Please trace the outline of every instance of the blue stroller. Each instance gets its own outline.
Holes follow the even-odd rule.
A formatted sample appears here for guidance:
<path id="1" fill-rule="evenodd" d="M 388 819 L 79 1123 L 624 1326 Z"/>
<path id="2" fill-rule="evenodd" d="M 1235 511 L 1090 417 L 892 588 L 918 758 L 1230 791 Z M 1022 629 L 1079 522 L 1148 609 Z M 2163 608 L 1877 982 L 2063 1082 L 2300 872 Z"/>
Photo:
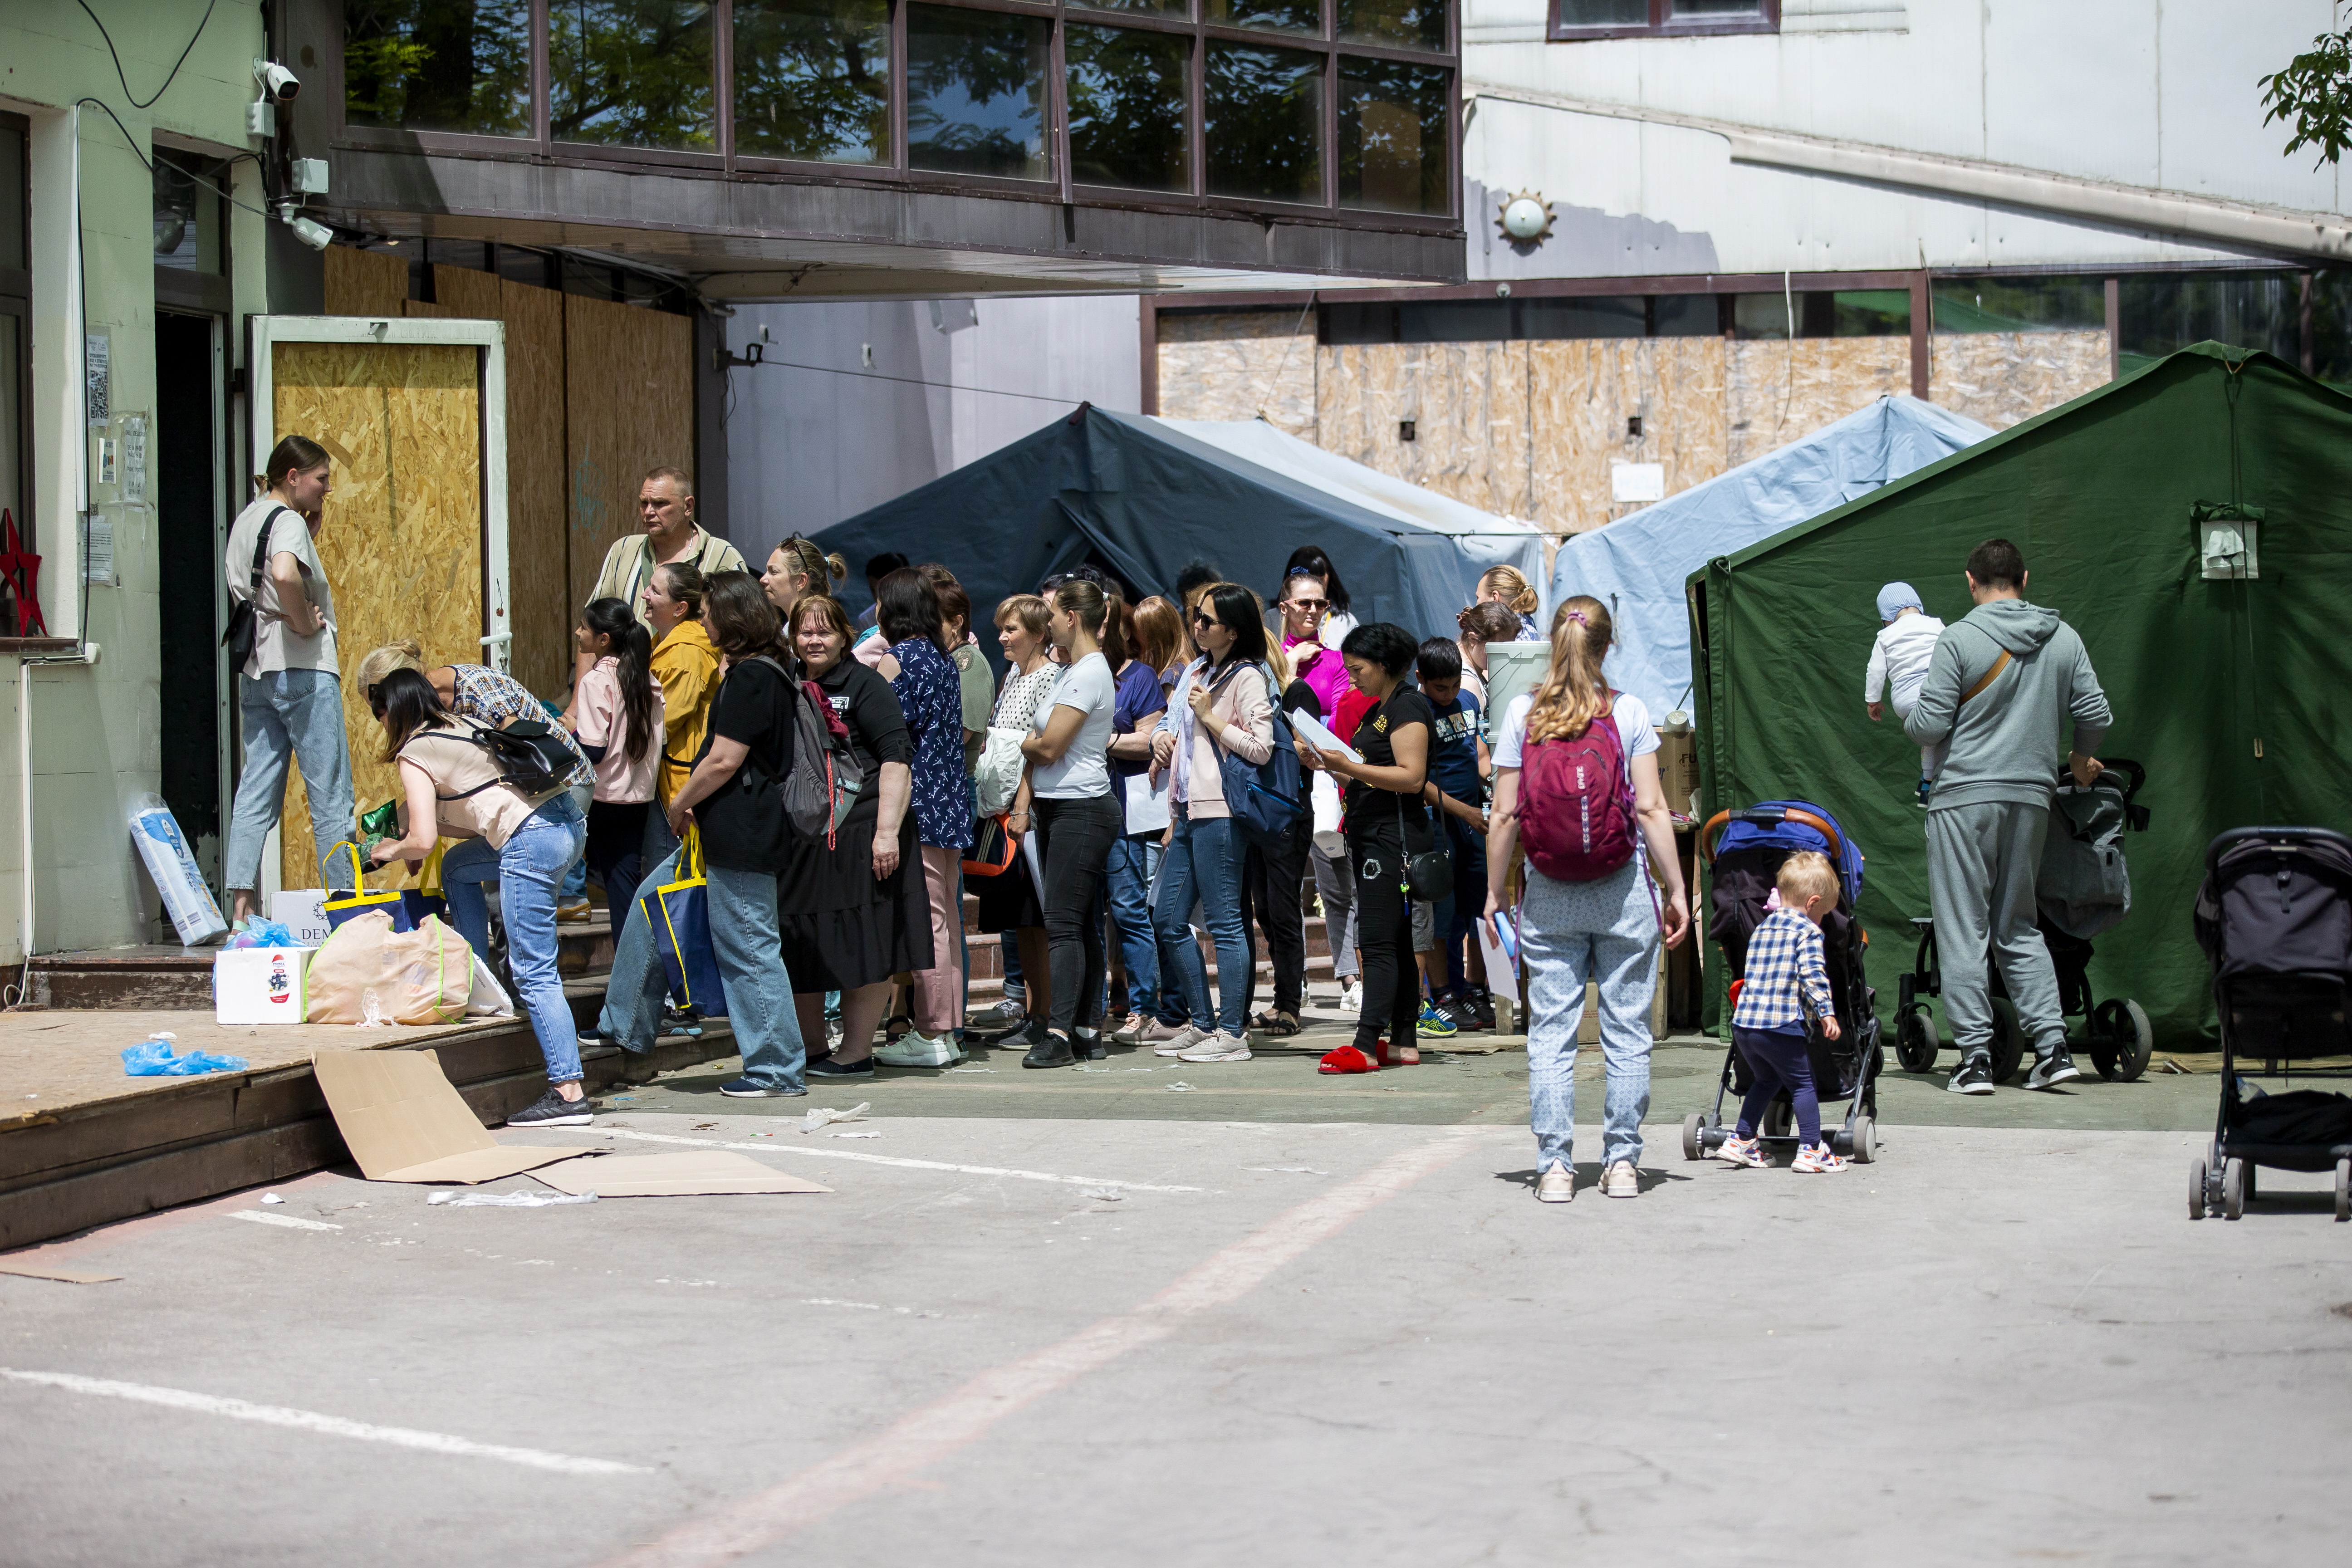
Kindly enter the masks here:
<path id="1" fill-rule="evenodd" d="M 1804 801 L 1769 801 L 1747 809 L 1717 813 L 1700 834 L 1700 847 L 1712 867 L 1711 935 L 1723 951 L 1734 981 L 1743 977 L 1748 943 L 1765 918 L 1780 867 L 1790 854 L 1807 849 L 1825 855 L 1839 873 L 1841 898 L 1822 925 L 1825 964 L 1843 1027 L 1841 1040 L 1829 1042 L 1814 1026 L 1808 1042 L 1814 1081 L 1823 1110 L 1824 1139 L 1836 1153 L 1868 1163 L 1875 1155 L 1875 1082 L 1884 1062 L 1873 992 L 1864 975 L 1867 940 L 1854 912 L 1864 884 L 1864 856 L 1825 809 Z M 1706 1159 L 1731 1135 L 1722 1118 L 1726 1095 L 1744 1096 L 1753 1078 L 1735 1047 L 1728 1047 L 1713 1112 L 1690 1114 L 1683 1125 L 1683 1148 L 1687 1159 Z M 1758 1133 L 1768 1145 L 1793 1152 L 1797 1142 L 1791 1103 L 1785 1090 L 1772 1100 Z M 1847 1101 L 1843 1125 L 1832 1131 L 1830 1111 L 1835 1099 Z"/>

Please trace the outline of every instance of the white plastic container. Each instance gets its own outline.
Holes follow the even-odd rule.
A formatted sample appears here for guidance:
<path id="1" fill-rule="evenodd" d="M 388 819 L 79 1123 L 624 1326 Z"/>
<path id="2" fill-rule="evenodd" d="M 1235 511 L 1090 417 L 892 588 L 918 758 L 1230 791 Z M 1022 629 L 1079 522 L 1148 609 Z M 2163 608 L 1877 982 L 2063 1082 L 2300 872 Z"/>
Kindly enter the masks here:
<path id="1" fill-rule="evenodd" d="M 226 1026 L 298 1025 L 307 1021 L 307 968 L 313 948 L 256 947 L 221 951 L 215 957 L 215 1023 Z"/>
<path id="2" fill-rule="evenodd" d="M 228 928 L 173 816 L 160 795 L 143 795 L 133 800 L 129 819 L 130 831 L 183 945 L 194 947 L 216 941 Z"/>

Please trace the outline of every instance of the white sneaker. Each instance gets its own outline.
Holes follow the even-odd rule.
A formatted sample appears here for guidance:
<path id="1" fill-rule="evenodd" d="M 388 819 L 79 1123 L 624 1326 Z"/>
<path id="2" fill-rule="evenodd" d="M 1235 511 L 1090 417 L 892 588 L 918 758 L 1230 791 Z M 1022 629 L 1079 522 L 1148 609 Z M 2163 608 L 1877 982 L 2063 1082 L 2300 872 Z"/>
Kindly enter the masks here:
<path id="1" fill-rule="evenodd" d="M 1338 1011 L 1351 1015 L 1360 1015 L 1363 1004 L 1363 994 L 1360 983 L 1352 977 L 1340 981 L 1340 995 Z"/>
<path id="2" fill-rule="evenodd" d="M 1231 1036 L 1221 1029 L 1203 1037 L 1192 1047 L 1181 1053 L 1181 1059 L 1187 1062 L 1202 1063 L 1238 1061 L 1250 1059 L 1252 1055 L 1246 1037 Z"/>
<path id="3" fill-rule="evenodd" d="M 957 1059 L 959 1053 L 951 1037 L 929 1037 L 911 1028 L 897 1041 L 880 1047 L 873 1053 L 873 1059 L 879 1065 L 898 1068 L 929 1068 L 950 1066 Z"/>
<path id="4" fill-rule="evenodd" d="M 1178 1058 L 1211 1037 L 1210 1032 L 1202 1031 L 1188 1024 L 1153 1045 L 1154 1054 L 1165 1058 Z"/>
<path id="5" fill-rule="evenodd" d="M 1540 1175 L 1534 1193 L 1540 1202 L 1565 1204 L 1572 1201 L 1575 1192 L 1575 1180 L 1572 1171 L 1566 1166 L 1556 1163 Z"/>
<path id="6" fill-rule="evenodd" d="M 1601 1191 L 1604 1196 L 1614 1198 L 1633 1198 L 1639 1195 L 1638 1176 L 1633 1162 L 1621 1160 L 1609 1165 L 1604 1173 L 1601 1184 Z"/>
<path id="7" fill-rule="evenodd" d="M 1146 1043 L 1150 1031 L 1158 1026 L 1158 1019 L 1148 1014 L 1138 1013 L 1130 1016 L 1121 1026 L 1109 1032 L 1109 1038 L 1115 1043 L 1129 1045 Z"/>

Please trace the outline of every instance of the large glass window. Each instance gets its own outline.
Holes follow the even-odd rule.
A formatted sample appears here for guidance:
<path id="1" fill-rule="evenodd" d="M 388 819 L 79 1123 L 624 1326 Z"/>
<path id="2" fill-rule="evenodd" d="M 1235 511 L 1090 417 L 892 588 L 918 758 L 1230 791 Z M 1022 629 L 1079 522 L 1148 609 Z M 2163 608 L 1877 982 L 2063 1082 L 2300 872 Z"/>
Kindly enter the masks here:
<path id="1" fill-rule="evenodd" d="M 1304 52 L 1212 40 L 1207 43 L 1204 96 L 1208 190 L 1212 195 L 1320 205 L 1322 199 L 1321 132 L 1324 56 Z"/>
<path id="2" fill-rule="evenodd" d="M 889 17 L 887 0 L 736 0 L 732 9 L 735 148 L 742 155 L 853 163 L 888 163 L 891 160 L 889 99 Z"/>
<path id="3" fill-rule="evenodd" d="M 1322 34 L 1320 0 L 1205 0 L 1204 20 L 1215 26 L 1318 36 Z"/>
<path id="4" fill-rule="evenodd" d="M 1097 10 L 1138 13 L 1183 20 L 1190 16 L 1190 0 L 1069 0 L 1073 4 Z"/>
<path id="5" fill-rule="evenodd" d="M 908 137 L 910 166 L 919 169 L 1032 180 L 1051 178 L 1045 135 L 1050 52 L 1050 23 L 1040 17 L 915 5 L 908 12 Z"/>
<path id="6" fill-rule="evenodd" d="M 2105 330 L 2105 282 L 2097 277 L 2058 276 L 2044 278 L 1967 278 L 1937 279 L 1931 289 L 1931 316 L 1936 331 L 1966 333 Z"/>
<path id="7" fill-rule="evenodd" d="M 406 130 L 523 137 L 531 132 L 530 0 L 343 0 L 345 117 L 350 124 Z"/>
<path id="8" fill-rule="evenodd" d="M 1393 212 L 1443 214 L 1450 210 L 1448 129 L 1450 121 L 1449 72 L 1443 68 L 1343 58 L 1340 63 L 1339 93 L 1339 199 L 1340 205 Z"/>
<path id="9" fill-rule="evenodd" d="M 1734 335 L 1742 340 L 1785 340 L 1790 336 L 1791 317 L 1798 338 L 1889 336 L 1908 335 L 1910 321 L 1909 294 L 1906 289 L 1842 291 L 1799 291 L 1792 296 L 1773 291 L 1734 296 Z"/>
<path id="10" fill-rule="evenodd" d="M 1447 13 L 1444 0 L 1338 0 L 1339 36 L 1342 41 L 1438 52 L 1445 50 Z"/>
<path id="11" fill-rule="evenodd" d="M 1557 39 L 1654 33 L 1670 35 L 1770 31 L 1778 27 L 1781 0 L 1552 0 L 1551 37 Z"/>
<path id="12" fill-rule="evenodd" d="M 716 145 L 712 7 L 702 0 L 551 0 L 548 15 L 551 134 L 556 141 L 676 151 L 713 151 Z"/>
<path id="13" fill-rule="evenodd" d="M 2235 347 L 2265 350 L 2294 364 L 2301 356 L 2302 284 L 2298 274 L 2281 272 L 2225 272 L 2202 274 L 2146 274 L 2124 277 L 2119 282 L 2119 366 L 2126 373 L 2188 345 L 2210 339 Z"/>
<path id="14" fill-rule="evenodd" d="M 1065 35 L 1072 178 L 1079 183 L 1164 192 L 1190 192 L 1188 70 L 1192 48 L 1192 36 L 1072 25 Z"/>
<path id="15" fill-rule="evenodd" d="M 0 509 L 20 526 L 27 548 L 35 548 L 26 460 L 30 435 L 29 412 L 30 386 L 27 327 L 29 301 L 26 124 L 17 117 L 0 115 Z M 0 636 L 16 631 L 10 605 L 0 600 Z"/>
<path id="16" fill-rule="evenodd" d="M 217 188 L 226 184 L 226 171 L 210 160 L 188 159 L 186 167 L 173 156 L 158 151 L 154 158 L 152 178 L 153 252 L 155 265 L 214 275 L 221 273 L 222 203 Z"/>

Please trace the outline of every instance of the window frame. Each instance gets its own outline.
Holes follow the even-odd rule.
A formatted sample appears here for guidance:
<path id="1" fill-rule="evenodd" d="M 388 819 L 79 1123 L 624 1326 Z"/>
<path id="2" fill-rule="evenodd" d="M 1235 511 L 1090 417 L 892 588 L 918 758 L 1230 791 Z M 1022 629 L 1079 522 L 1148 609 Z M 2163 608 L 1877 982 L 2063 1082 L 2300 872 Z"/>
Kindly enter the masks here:
<path id="1" fill-rule="evenodd" d="M 1561 0 L 1549 0 L 1547 11 L 1547 40 L 1554 43 L 1633 37 L 1675 37 L 1778 34 L 1780 28 L 1782 0 L 1759 0 L 1759 16 L 1718 20 L 1671 19 L 1672 0 L 1648 0 L 1649 21 L 1645 24 L 1617 24 L 1599 26 L 1570 25 L 1561 21 Z"/>
<path id="2" fill-rule="evenodd" d="M 912 168 L 908 140 L 908 0 L 889 0 L 891 159 L 886 163 L 813 162 L 738 153 L 734 140 L 733 0 L 712 0 L 717 147 L 711 152 L 662 150 L 557 141 L 551 136 L 549 0 L 531 0 L 531 133 L 510 137 L 352 125 L 344 119 L 345 58 L 340 26 L 324 37 L 333 144 L 359 150 L 638 171 L 779 184 L 809 182 L 908 191 L 943 192 L 1193 216 L 1268 215 L 1368 231 L 1444 233 L 1462 226 L 1462 0 L 1448 0 L 1443 51 L 1339 40 L 1337 0 L 1320 0 L 1321 33 L 1315 37 L 1229 26 L 1203 21 L 1204 0 L 1190 0 L 1182 16 L 1112 9 L 1080 0 L 920 0 L 924 5 L 1042 17 L 1048 21 L 1050 72 L 1046 121 L 1048 177 L 1036 181 Z M 1066 40 L 1071 24 L 1187 36 L 1192 44 L 1187 89 L 1190 191 L 1146 191 L 1073 181 L 1070 167 Z M 1204 95 L 1206 50 L 1211 41 L 1228 41 L 1312 53 L 1322 62 L 1321 189 L 1314 203 L 1210 195 Z M 1449 210 L 1437 214 L 1412 214 L 1339 205 L 1338 199 L 1341 57 L 1422 65 L 1447 73 L 1449 131 L 1444 182 Z"/>
<path id="3" fill-rule="evenodd" d="M 32 311 L 33 296 L 32 240 L 31 122 L 29 117 L 0 110 L 0 125 L 16 132 L 23 151 L 18 186 L 23 195 L 23 210 L 16 216 L 26 240 L 26 268 L 0 267 L 0 310 L 16 321 L 17 356 L 16 395 L 18 504 L 14 518 L 26 549 L 39 551 L 42 547 L 37 536 L 37 496 L 35 453 Z"/>

